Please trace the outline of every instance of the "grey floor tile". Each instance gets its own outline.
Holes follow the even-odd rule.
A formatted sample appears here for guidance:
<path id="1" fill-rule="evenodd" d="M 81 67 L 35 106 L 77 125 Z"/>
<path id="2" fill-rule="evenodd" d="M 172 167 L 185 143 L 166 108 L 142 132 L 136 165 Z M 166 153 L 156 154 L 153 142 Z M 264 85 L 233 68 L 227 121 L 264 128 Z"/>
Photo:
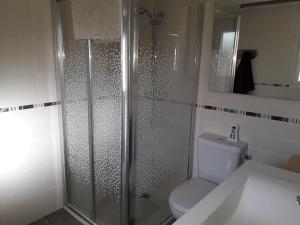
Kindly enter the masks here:
<path id="1" fill-rule="evenodd" d="M 29 224 L 30 225 L 49 225 L 47 222 L 42 219 L 40 220 L 39 220 L 33 223 Z"/>
<path id="2" fill-rule="evenodd" d="M 29 225 L 82 225 L 79 221 L 74 218 L 73 216 L 63 209 L 59 210 L 46 216 L 40 220 L 35 222 Z"/>
<path id="3" fill-rule="evenodd" d="M 82 225 L 79 221 L 74 218 L 73 216 L 63 209 L 60 210 L 49 215 L 44 218 L 44 220 L 48 222 L 51 225 Z"/>

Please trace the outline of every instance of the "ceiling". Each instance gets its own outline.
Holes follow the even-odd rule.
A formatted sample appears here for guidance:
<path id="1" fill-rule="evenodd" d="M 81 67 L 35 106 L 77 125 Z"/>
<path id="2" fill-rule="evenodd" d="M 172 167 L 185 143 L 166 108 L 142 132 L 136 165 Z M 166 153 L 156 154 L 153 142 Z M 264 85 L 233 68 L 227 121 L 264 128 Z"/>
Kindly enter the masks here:
<path id="1" fill-rule="evenodd" d="M 216 0 L 216 4 L 218 9 L 222 10 L 231 11 L 236 11 L 240 10 L 240 5 L 247 4 L 256 3 L 265 2 L 269 2 L 274 0 Z"/>

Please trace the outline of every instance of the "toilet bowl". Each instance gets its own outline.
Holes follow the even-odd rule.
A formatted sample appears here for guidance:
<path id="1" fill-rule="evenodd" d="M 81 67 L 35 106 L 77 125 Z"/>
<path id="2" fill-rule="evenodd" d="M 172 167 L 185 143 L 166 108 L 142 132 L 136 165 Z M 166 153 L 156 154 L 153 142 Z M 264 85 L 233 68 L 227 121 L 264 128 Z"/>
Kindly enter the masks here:
<path id="1" fill-rule="evenodd" d="M 174 217 L 177 219 L 183 215 L 201 200 L 219 184 L 231 174 L 235 170 L 238 168 L 241 162 L 242 155 L 246 153 L 248 146 L 246 143 L 240 141 L 235 143 L 228 141 L 226 137 L 209 133 L 204 133 L 198 137 L 197 150 L 197 157 L 198 177 L 187 181 L 174 189 L 169 196 L 169 203 L 170 209 Z"/>
<path id="2" fill-rule="evenodd" d="M 171 193 L 169 197 L 169 205 L 173 216 L 177 219 L 187 212 L 190 209 L 195 205 L 202 199 L 217 186 L 216 184 L 200 178 L 194 178 L 182 184 L 174 189 Z"/>

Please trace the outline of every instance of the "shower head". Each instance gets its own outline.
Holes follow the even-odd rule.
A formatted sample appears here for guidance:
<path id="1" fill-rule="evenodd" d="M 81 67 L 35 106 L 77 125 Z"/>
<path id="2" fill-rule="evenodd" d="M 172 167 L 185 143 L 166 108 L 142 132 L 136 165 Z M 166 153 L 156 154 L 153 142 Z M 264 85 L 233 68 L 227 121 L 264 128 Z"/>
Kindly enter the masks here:
<path id="1" fill-rule="evenodd" d="M 150 20 L 151 25 L 159 25 L 161 23 L 161 19 L 164 17 L 164 13 L 160 12 L 162 13 L 156 13 L 153 15 L 145 8 L 144 7 L 140 7 L 138 11 L 139 15 L 143 15 L 146 14 Z"/>
<path id="2" fill-rule="evenodd" d="M 146 14 L 152 22 L 154 19 L 152 15 L 146 8 L 142 7 L 140 7 L 138 11 L 139 14 L 142 15 Z"/>

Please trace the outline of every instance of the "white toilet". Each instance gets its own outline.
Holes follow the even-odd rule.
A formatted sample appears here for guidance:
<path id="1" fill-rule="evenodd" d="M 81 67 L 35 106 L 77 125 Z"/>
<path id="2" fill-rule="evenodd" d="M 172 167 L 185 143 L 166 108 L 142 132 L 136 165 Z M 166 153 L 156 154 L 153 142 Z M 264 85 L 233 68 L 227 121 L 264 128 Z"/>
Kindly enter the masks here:
<path id="1" fill-rule="evenodd" d="M 209 133 L 205 133 L 198 137 L 197 152 L 198 162 L 198 173 L 199 177 L 187 181 L 174 189 L 169 196 L 169 205 L 173 216 L 177 219 L 183 215 L 203 198 L 227 177 L 236 169 L 237 169 L 241 162 L 241 156 L 246 153 L 248 146 L 246 143 L 242 142 L 233 143 L 228 141 L 226 137 Z"/>

